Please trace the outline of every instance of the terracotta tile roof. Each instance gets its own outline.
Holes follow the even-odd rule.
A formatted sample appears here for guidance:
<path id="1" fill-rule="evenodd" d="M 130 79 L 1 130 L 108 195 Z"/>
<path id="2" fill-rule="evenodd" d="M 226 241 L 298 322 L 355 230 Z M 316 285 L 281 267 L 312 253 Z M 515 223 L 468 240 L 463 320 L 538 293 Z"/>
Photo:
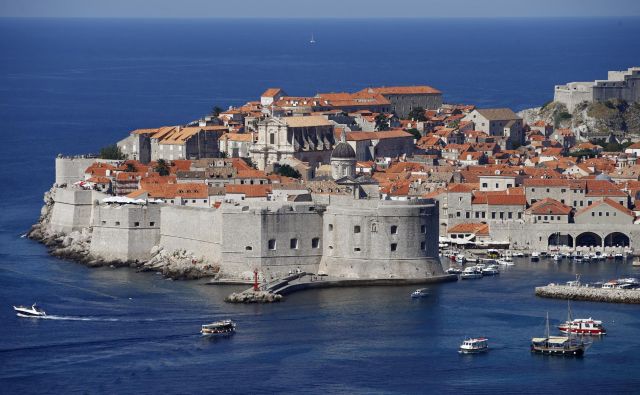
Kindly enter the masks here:
<path id="1" fill-rule="evenodd" d="M 461 223 L 450 227 L 447 231 L 447 233 L 460 233 L 480 235 L 489 235 L 489 225 L 482 223 Z"/>
<path id="2" fill-rule="evenodd" d="M 245 142 L 253 142 L 253 135 L 250 133 L 228 133 L 223 135 L 220 139 L 226 141 L 226 140 L 230 141 Z"/>
<path id="3" fill-rule="evenodd" d="M 393 86 L 389 87 L 377 87 L 367 88 L 362 91 L 379 93 L 384 95 L 386 94 L 391 95 L 414 94 L 441 94 L 442 92 L 436 89 L 429 86 Z"/>
<path id="4" fill-rule="evenodd" d="M 285 117 L 281 119 L 290 127 L 304 127 L 325 126 L 329 126 L 334 125 L 328 120 L 322 116 L 295 116 L 291 117 Z"/>
<path id="5" fill-rule="evenodd" d="M 349 132 L 346 136 L 348 141 L 378 140 L 397 138 L 404 138 L 409 137 L 413 138 L 413 135 L 400 129 L 392 129 L 392 130 L 376 132 Z"/>
<path id="6" fill-rule="evenodd" d="M 455 184 L 450 184 L 448 187 L 448 192 L 453 193 L 470 193 L 475 190 L 479 189 L 479 184 L 475 183 L 453 183 Z"/>
<path id="7" fill-rule="evenodd" d="M 546 198 L 536 202 L 527 210 L 528 213 L 536 215 L 568 215 L 572 212 L 572 208 L 554 199 L 550 198 Z"/>
<path id="8" fill-rule="evenodd" d="M 487 194 L 487 205 L 519 205 L 526 206 L 526 197 L 523 195 L 515 194 L 513 195 L 504 193 L 499 195 L 495 194 Z"/>
<path id="9" fill-rule="evenodd" d="M 228 184 L 224 186 L 226 194 L 243 194 L 247 197 L 266 197 L 272 190 L 272 186 L 268 184 L 257 185 L 243 184 Z"/>
<path id="10" fill-rule="evenodd" d="M 269 88 L 263 93 L 262 93 L 261 97 L 274 97 L 283 91 L 279 88 Z"/>
<path id="11" fill-rule="evenodd" d="M 497 108 L 493 109 L 476 109 L 477 112 L 485 118 L 489 120 L 520 120 L 521 118 L 509 108 Z"/>
<path id="12" fill-rule="evenodd" d="M 574 216 L 579 216 L 592 209 L 598 207 L 602 205 L 607 205 L 631 217 L 635 218 L 635 215 L 633 211 L 606 197 L 605 199 L 597 201 L 590 205 L 577 211 Z"/>
<path id="13" fill-rule="evenodd" d="M 110 178 L 106 177 L 99 176 L 95 176 L 90 178 L 86 181 L 101 184 L 107 184 L 111 183 L 111 182 Z"/>

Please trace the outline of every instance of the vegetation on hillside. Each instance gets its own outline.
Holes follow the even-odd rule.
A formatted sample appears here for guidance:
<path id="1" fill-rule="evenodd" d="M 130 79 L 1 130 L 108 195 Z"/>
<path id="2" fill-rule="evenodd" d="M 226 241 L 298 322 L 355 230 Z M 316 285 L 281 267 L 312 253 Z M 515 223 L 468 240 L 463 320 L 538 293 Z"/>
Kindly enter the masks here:
<path id="1" fill-rule="evenodd" d="M 125 158 L 125 154 L 121 151 L 121 149 L 115 144 L 101 148 L 100 150 L 100 154 L 99 155 L 101 159 L 122 160 L 126 159 Z"/>
<path id="2" fill-rule="evenodd" d="M 170 174 L 170 167 L 166 160 L 162 159 L 159 159 L 154 169 L 161 176 L 166 176 Z"/>
<path id="3" fill-rule="evenodd" d="M 301 173 L 289 165 L 285 164 L 283 164 L 278 166 L 274 167 L 274 172 L 279 175 L 294 178 L 301 178 Z"/>

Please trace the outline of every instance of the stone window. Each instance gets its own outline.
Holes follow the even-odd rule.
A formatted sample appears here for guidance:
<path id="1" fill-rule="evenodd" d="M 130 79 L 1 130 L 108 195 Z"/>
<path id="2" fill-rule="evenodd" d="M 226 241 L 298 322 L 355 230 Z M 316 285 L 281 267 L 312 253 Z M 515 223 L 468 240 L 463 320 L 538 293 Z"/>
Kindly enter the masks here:
<path id="1" fill-rule="evenodd" d="M 355 225 L 354 228 L 354 233 L 356 233 L 356 234 L 361 232 L 361 227 L 359 225 Z"/>
<path id="2" fill-rule="evenodd" d="M 151 222 L 150 221 L 149 226 L 153 226 L 151 227 L 155 226 L 155 222 Z"/>
<path id="3" fill-rule="evenodd" d="M 470 218 L 470 214 L 471 213 L 467 212 L 466 211 L 465 216 L 468 220 Z"/>
<path id="4" fill-rule="evenodd" d="M 134 226 L 137 227 L 141 226 L 140 225 L 140 223 L 138 222 L 134 222 Z"/>
<path id="5" fill-rule="evenodd" d="M 393 234 L 398 234 L 398 226 L 396 225 L 392 225 L 390 229 L 392 235 Z"/>
<path id="6" fill-rule="evenodd" d="M 320 243 L 320 239 L 317 237 L 313 238 L 312 239 L 312 248 L 316 249 L 319 248 Z"/>
<path id="7" fill-rule="evenodd" d="M 119 226 L 120 224 L 119 220 L 118 222 L 117 220 L 115 223 L 116 226 Z"/>
<path id="8" fill-rule="evenodd" d="M 488 183 L 482 183 L 482 187 L 485 188 L 489 187 L 488 186 Z"/>
<path id="9" fill-rule="evenodd" d="M 359 247 L 355 247 L 354 250 L 354 252 L 360 252 L 361 250 Z"/>
<path id="10" fill-rule="evenodd" d="M 377 223 L 372 223 L 371 226 L 371 232 L 377 232 Z"/>
<path id="11" fill-rule="evenodd" d="M 290 240 L 290 248 L 293 249 L 298 249 L 298 240 L 297 238 L 293 238 L 291 239 Z"/>
<path id="12" fill-rule="evenodd" d="M 106 225 L 106 221 L 101 221 L 102 225 Z"/>
<path id="13" fill-rule="evenodd" d="M 276 240 L 274 239 L 270 239 L 268 242 L 268 246 L 269 250 L 275 250 L 276 248 Z"/>
<path id="14" fill-rule="evenodd" d="M 521 219 L 522 217 L 522 212 L 518 212 L 518 219 Z"/>
<path id="15" fill-rule="evenodd" d="M 456 214 L 457 217 L 461 217 L 461 212 L 458 211 Z"/>
<path id="16" fill-rule="evenodd" d="M 421 225 L 421 232 L 422 234 L 426 234 L 427 232 L 427 226 L 425 225 Z"/>
<path id="17" fill-rule="evenodd" d="M 424 241 L 422 241 L 420 247 L 422 251 L 426 251 L 426 242 Z"/>
<path id="18" fill-rule="evenodd" d="M 595 212 L 592 212 L 591 214 L 594 218 L 595 216 Z"/>
<path id="19" fill-rule="evenodd" d="M 393 252 L 397 250 L 397 243 L 392 243 L 390 246 L 390 250 Z"/>
<path id="20" fill-rule="evenodd" d="M 494 219 L 496 218 L 496 212 L 494 211 L 495 212 L 491 212 L 491 218 Z"/>
<path id="21" fill-rule="evenodd" d="M 275 144 L 275 135 L 276 134 L 272 133 L 270 135 L 270 144 Z"/>
<path id="22" fill-rule="evenodd" d="M 245 250 L 250 251 L 252 250 L 252 246 L 247 246 L 246 245 Z"/>
<path id="23" fill-rule="evenodd" d="M 328 229 L 329 231 L 333 231 L 333 224 L 328 224 Z"/>
<path id="24" fill-rule="evenodd" d="M 609 212 L 606 212 L 606 216 L 609 216 Z"/>

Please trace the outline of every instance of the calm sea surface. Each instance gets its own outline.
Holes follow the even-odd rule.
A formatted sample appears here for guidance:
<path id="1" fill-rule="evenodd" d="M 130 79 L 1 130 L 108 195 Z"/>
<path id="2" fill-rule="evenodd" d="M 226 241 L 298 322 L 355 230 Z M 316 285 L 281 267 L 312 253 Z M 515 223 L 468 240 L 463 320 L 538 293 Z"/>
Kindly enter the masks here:
<path id="1" fill-rule="evenodd" d="M 186 122 L 203 115 L 214 105 L 236 105 L 256 98 L 268 87 L 283 87 L 290 95 L 310 95 L 318 91 L 357 90 L 369 85 L 430 84 L 444 91 L 446 101 L 522 109 L 550 101 L 554 83 L 605 78 L 607 70 L 640 65 L 640 19 L 556 20 L 263 21 L 15 20 L 0 20 L 0 129 L 4 159 L 0 173 L 0 393 L 183 393 L 187 392 L 256 393 L 290 392 L 407 393 L 566 393 L 577 389 L 594 393 L 637 393 L 640 382 L 640 307 L 580 302 L 572 304 L 575 315 L 602 319 L 610 333 L 595 343 L 584 359 L 558 359 L 529 355 L 529 338 L 543 333 L 547 310 L 555 324 L 566 316 L 566 302 L 533 297 L 534 285 L 570 280 L 578 273 L 591 282 L 640 273 L 624 263 L 579 264 L 520 261 L 497 277 L 430 287 L 433 295 L 422 301 L 410 301 L 411 287 L 318 290 L 291 295 L 281 304 L 257 306 L 227 305 L 220 300 L 237 287 L 210 287 L 197 282 L 177 282 L 124 269 L 93 269 L 51 258 L 41 245 L 19 237 L 37 219 L 44 191 L 52 184 L 54 155 L 91 152 L 126 135 L 128 130 Z M 197 334 L 201 323 L 226 316 L 238 321 L 238 333 L 230 339 L 206 341 Z M 488 336 L 493 350 L 484 356 L 462 357 L 455 350 L 465 336 Z M 10 305 L 38 302 L 56 319 L 39 320 L 16 319 Z M 318 43 L 308 44 L 312 32 Z"/>

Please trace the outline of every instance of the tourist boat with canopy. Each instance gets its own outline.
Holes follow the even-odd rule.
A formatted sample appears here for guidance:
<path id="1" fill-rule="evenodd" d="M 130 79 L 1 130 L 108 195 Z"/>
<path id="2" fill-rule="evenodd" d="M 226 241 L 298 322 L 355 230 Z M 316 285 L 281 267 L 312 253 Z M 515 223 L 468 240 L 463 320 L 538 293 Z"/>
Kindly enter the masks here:
<path id="1" fill-rule="evenodd" d="M 13 306 L 14 311 L 16 311 L 18 317 L 28 318 L 32 318 L 45 317 L 46 313 L 43 309 L 39 308 L 35 302 L 31 307 L 25 306 Z"/>
<path id="2" fill-rule="evenodd" d="M 215 322 L 208 324 L 202 325 L 201 330 L 202 335 L 209 336 L 219 336 L 230 335 L 235 333 L 236 324 L 231 320 L 228 319 Z"/>
<path id="3" fill-rule="evenodd" d="M 488 338 L 468 338 L 470 339 L 465 339 L 459 348 L 459 353 L 464 354 L 468 354 L 479 353 L 488 351 Z"/>
<path id="4" fill-rule="evenodd" d="M 566 356 L 583 356 L 591 343 L 581 338 L 576 338 L 572 331 L 567 334 L 567 336 L 550 336 L 549 317 L 547 312 L 546 321 L 546 330 L 545 337 L 539 338 L 532 338 L 530 348 L 531 352 L 545 355 Z M 568 318 L 567 322 L 572 322 L 570 308 L 568 310 Z"/>

